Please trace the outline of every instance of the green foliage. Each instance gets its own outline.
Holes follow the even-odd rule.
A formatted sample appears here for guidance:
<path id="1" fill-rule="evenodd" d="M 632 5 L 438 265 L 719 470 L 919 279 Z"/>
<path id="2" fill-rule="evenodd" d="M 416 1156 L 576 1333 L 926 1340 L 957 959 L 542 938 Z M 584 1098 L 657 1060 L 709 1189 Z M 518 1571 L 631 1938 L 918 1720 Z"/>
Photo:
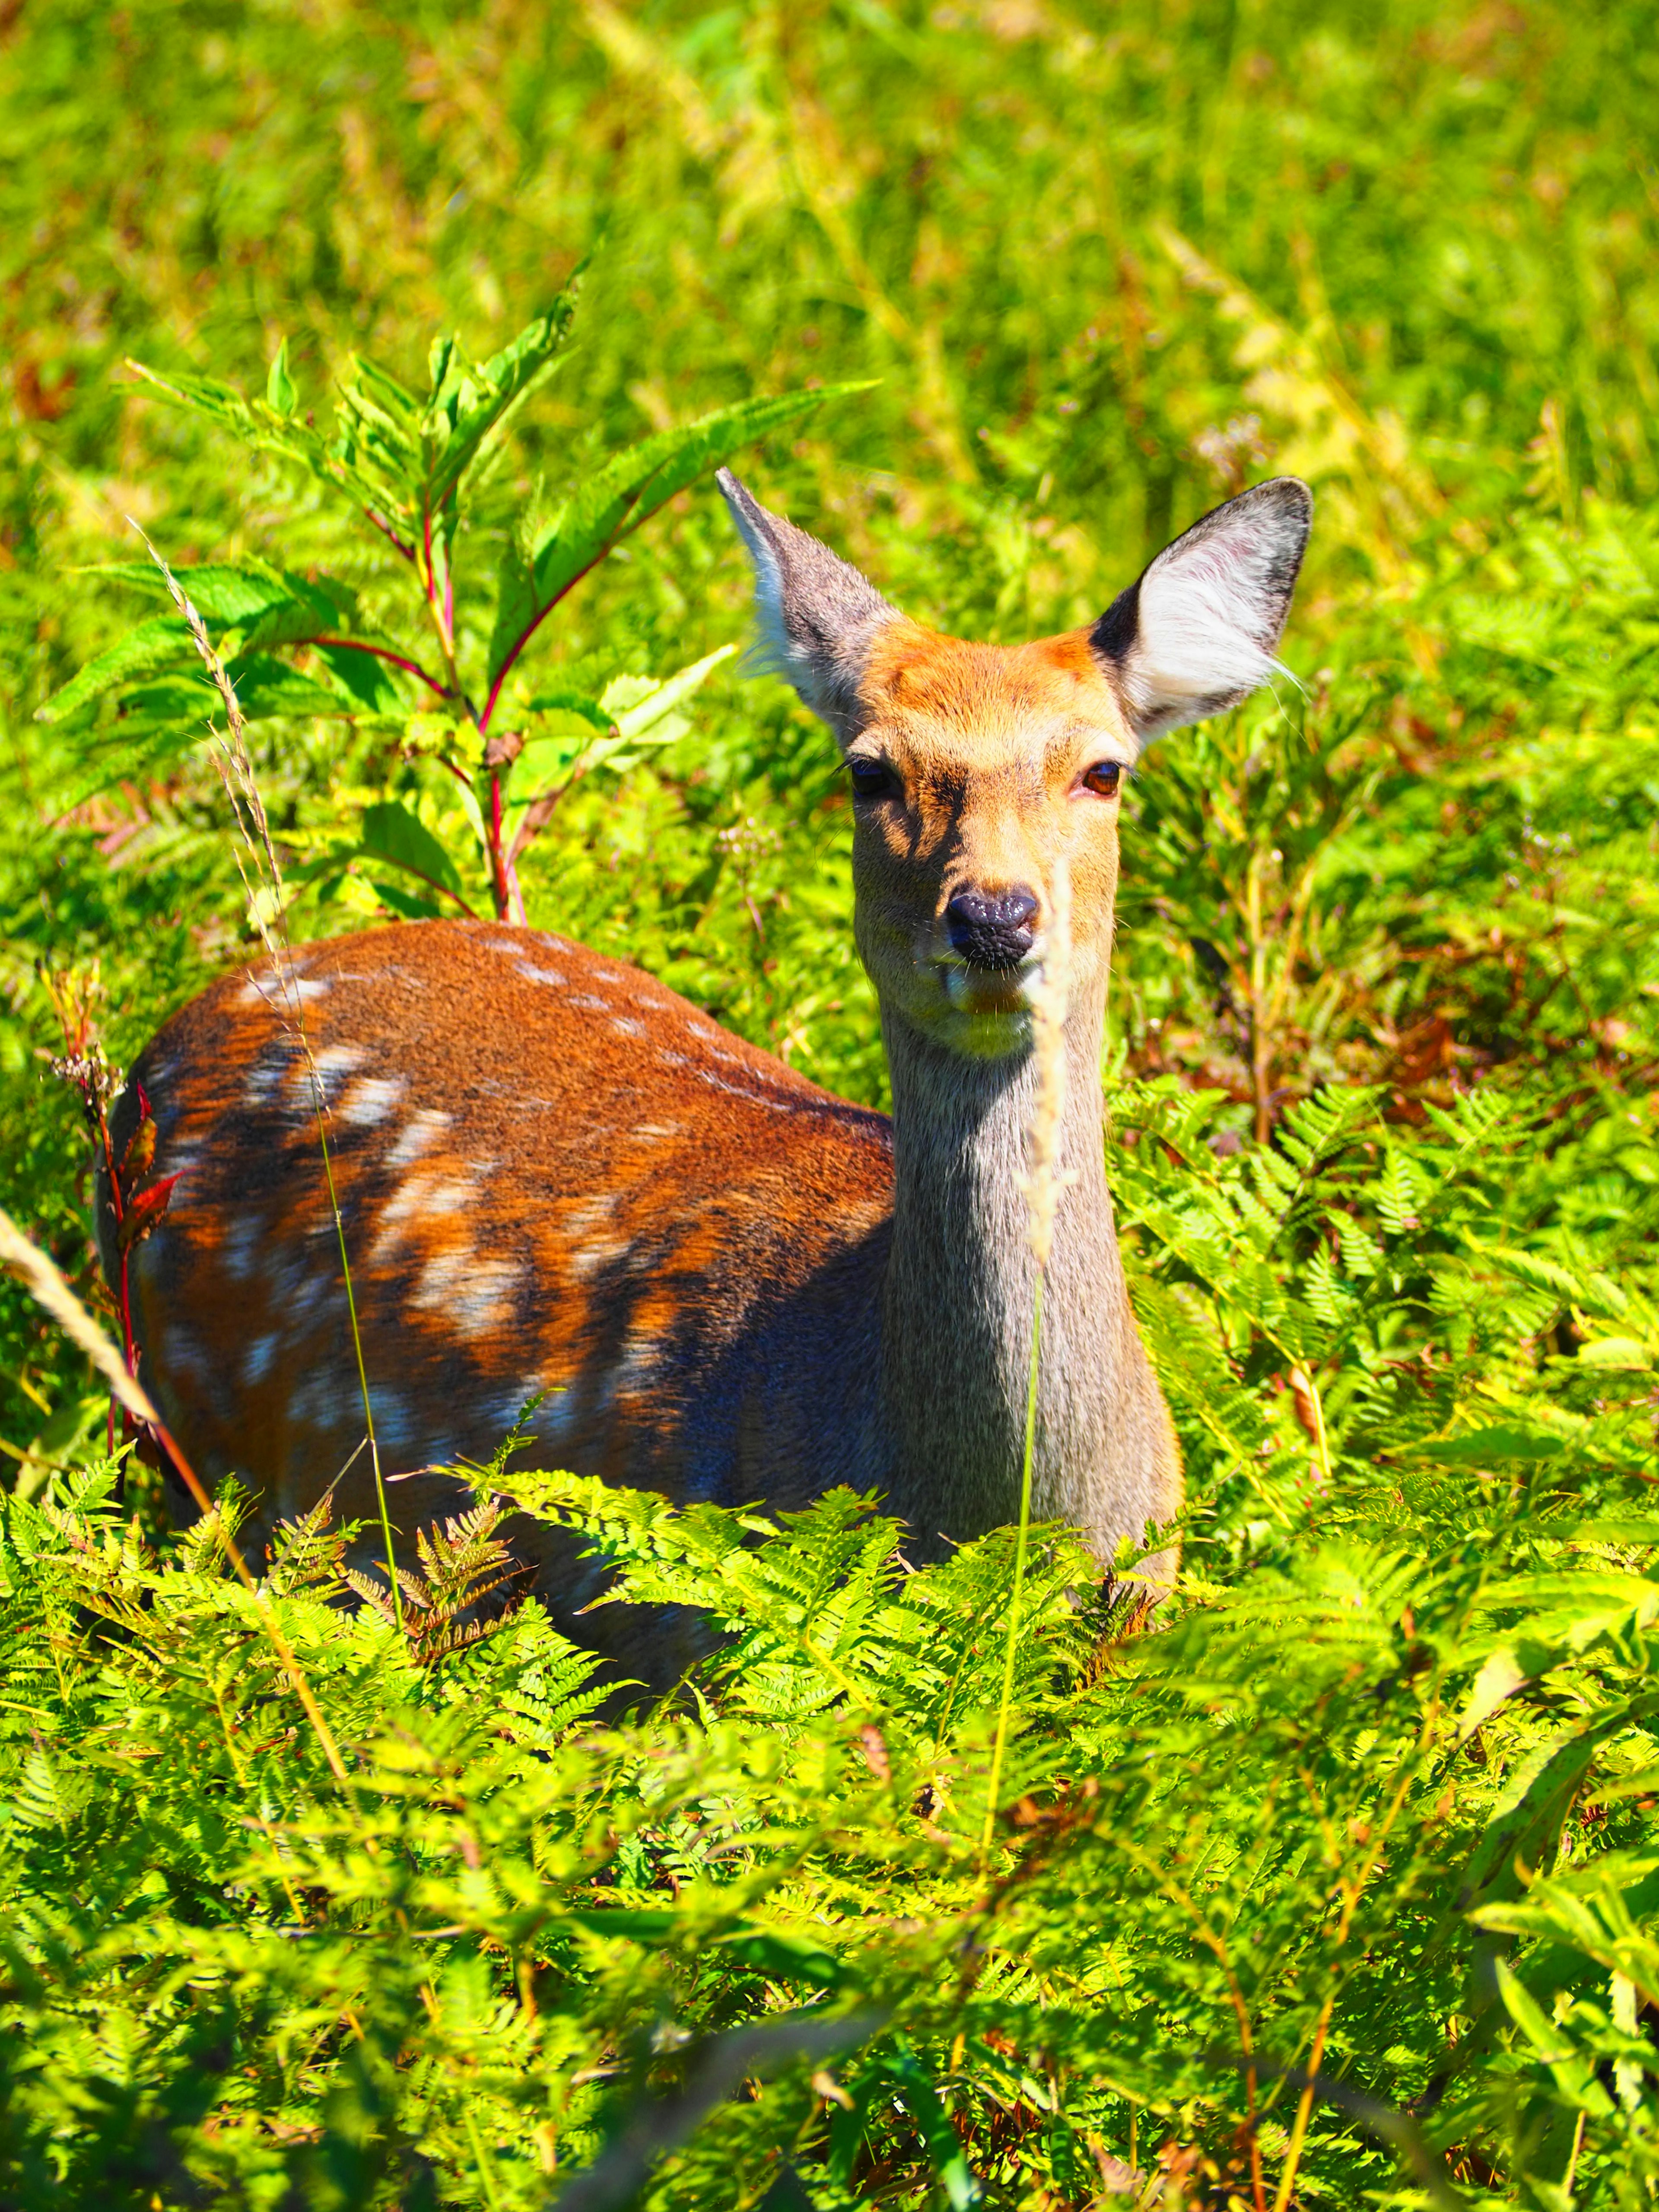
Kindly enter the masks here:
<path id="1" fill-rule="evenodd" d="M 1659 1784 L 1656 1448 L 1646 1369 L 1591 1358 L 1601 1316 L 1645 1331 L 1648 1313 L 1513 1236 L 1506 1213 L 1521 1117 L 1480 1092 L 1402 1135 L 1364 1092 L 1322 1094 L 1288 1117 L 1281 1150 L 1207 1153 L 1216 1103 L 1164 1081 L 1119 1092 L 1138 1299 L 1175 1397 L 1194 1483 L 1182 1597 L 1148 1631 L 1125 1581 L 1090 1596 L 1087 1560 L 1063 1530 L 1038 1531 L 1016 1658 L 1015 1715 L 993 1850 L 981 1852 L 1013 1533 L 914 1572 L 871 1504 L 840 1492 L 781 1522 L 546 1474 L 498 1476 L 519 1504 L 586 1534 L 618 1569 L 613 1599 L 704 1610 L 722 1639 L 670 1704 L 628 1728 L 598 1724 L 586 1663 L 529 1603 L 483 1634 L 465 1609 L 502 1571 L 489 1508 L 427 1538 L 398 1631 L 381 1587 L 347 1572 L 321 1516 L 280 1539 L 267 1572 L 284 1630 L 349 1762 L 337 1786 L 210 1526 L 157 1557 L 112 1504 L 112 1465 L 8 1509 L 0 1534 L 5 1650 L 6 2175 L 30 2203 L 760 2203 L 1099 2202 L 1159 2162 L 1185 2201 L 1249 2203 L 1295 2160 L 1297 2203 L 1638 2203 L 1659 2122 L 1649 1807 Z M 1323 1409 L 1311 1437 L 1279 1382 L 1295 1364 Z M 1536 1355 L 1569 1315 L 1587 1326 L 1577 1357 Z M 372 1601 L 355 1614 L 332 1609 L 345 1581 Z"/>
<path id="2" fill-rule="evenodd" d="M 1313 0 L 1288 7 L 844 4 L 235 11 L 58 3 L 0 12 L 0 1195 L 92 1293 L 81 1109 L 46 1063 L 105 1032 L 117 1060 L 252 939 L 220 791 L 198 749 L 214 696 L 132 515 L 180 580 L 234 672 L 301 936 L 428 912 L 515 910 L 640 963 L 846 1096 L 883 1100 L 873 1007 L 847 931 L 848 817 L 827 742 L 780 685 L 737 680 L 748 579 L 705 472 L 752 439 L 757 483 L 926 621 L 1006 640 L 1090 620 L 1185 521 L 1270 468 L 1309 477 L 1319 519 L 1285 652 L 1297 685 L 1153 749 L 1127 799 L 1112 1016 L 1113 1178 L 1134 1296 L 1188 1456 L 1182 1590 L 1150 1626 L 1125 1583 L 1096 1593 L 1061 1530 L 1036 1539 L 996 1844 L 980 1856 L 1012 1536 L 910 1574 L 876 1508 L 840 1497 L 782 1526 L 519 1475 L 524 1498 L 611 1554 L 635 1600 L 700 1609 L 726 1639 L 667 1705 L 620 1724 L 532 1605 L 487 1635 L 466 1601 L 503 1571 L 490 1518 L 429 1534 L 398 1622 L 322 1524 L 286 1532 L 269 1569 L 280 1620 L 348 1763 L 339 1788 L 212 1530 L 160 1542 L 144 1470 L 104 1462 L 105 1406 L 76 1355 L 0 1283 L 0 1436 L 17 1469 L 0 1530 L 0 2203 L 38 2205 L 1103 2205 L 1160 2175 L 1164 2204 L 1638 2206 L 1659 2188 L 1653 1667 L 1656 1443 L 1659 465 L 1651 11 Z"/>
<path id="3" fill-rule="evenodd" d="M 572 586 L 678 492 L 757 437 L 800 418 L 835 392 L 811 392 L 738 404 L 639 442 L 580 477 L 553 514 L 544 515 L 540 486 L 507 522 L 487 648 L 464 591 L 458 604 L 454 545 L 514 414 L 552 369 L 575 316 L 577 277 L 552 306 L 487 362 L 472 366 L 454 336 L 433 342 L 423 399 L 376 363 L 353 355 L 341 380 L 335 435 L 327 441 L 297 413 L 284 338 L 259 401 L 216 379 L 161 376 L 136 362 L 128 365 L 167 400 L 204 418 L 252 451 L 296 464 L 325 488 L 342 492 L 411 569 L 441 659 L 436 673 L 422 664 L 418 642 L 367 622 L 349 586 L 254 565 L 184 567 L 172 582 L 210 624 L 246 721 L 329 717 L 397 732 L 405 748 L 435 757 L 456 780 L 497 919 L 525 920 L 516 863 L 576 778 L 599 765 L 626 766 L 643 743 L 668 744 L 688 726 L 671 713 L 727 654 L 717 651 L 659 684 L 618 678 L 594 699 L 564 690 L 546 700 L 514 699 L 521 726 L 491 740 L 490 727 L 516 665 L 538 629 Z M 106 755 L 94 792 L 131 774 L 153 773 L 202 735 L 202 664 L 186 613 L 148 620 L 91 660 L 38 711 L 84 754 Z M 386 799 L 365 808 L 358 843 L 333 855 L 333 872 L 358 858 L 411 877 L 440 902 L 377 882 L 382 901 L 404 915 L 477 909 L 443 842 L 405 805 Z M 104 574 L 173 596 L 164 572 L 114 563 Z M 416 718 L 392 671 L 437 699 L 446 715 Z M 272 655 L 275 647 L 308 648 L 316 676 Z M 93 724 L 92 711 L 112 696 L 114 723 Z M 514 772 L 540 792 L 510 797 Z"/>

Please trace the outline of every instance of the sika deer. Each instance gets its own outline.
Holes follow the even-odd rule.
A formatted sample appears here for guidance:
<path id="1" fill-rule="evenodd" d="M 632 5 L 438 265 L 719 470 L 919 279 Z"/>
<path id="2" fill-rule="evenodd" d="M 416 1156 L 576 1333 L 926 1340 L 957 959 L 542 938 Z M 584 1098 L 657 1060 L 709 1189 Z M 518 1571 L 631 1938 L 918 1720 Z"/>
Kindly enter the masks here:
<path id="1" fill-rule="evenodd" d="M 1233 704 L 1268 678 L 1310 522 L 1310 495 L 1293 478 L 1263 483 L 1194 525 L 1090 629 L 1007 649 L 952 640 L 903 618 L 854 570 L 723 475 L 721 485 L 753 562 L 766 645 L 842 749 L 854 799 L 855 939 L 878 994 L 895 1104 L 892 1121 L 831 1097 L 639 971 L 538 931 L 449 921 L 400 926 L 297 949 L 290 966 L 323 1086 L 383 1463 L 418 1471 L 489 1455 L 526 1399 L 546 1392 L 534 1425 L 547 1462 L 696 1500 L 796 1506 L 838 1482 L 884 1491 L 923 1555 L 1016 1516 L 1034 1286 L 1021 1179 L 1035 1085 L 1029 1013 L 1057 857 L 1068 857 L 1073 916 L 1063 1196 L 1046 1290 L 1033 1510 L 1081 1526 L 1103 1559 L 1180 1502 L 1179 1453 L 1127 1301 L 1104 1169 L 1099 1065 L 1116 878 L 1121 783 L 1148 738 Z M 142 1055 L 116 1117 L 118 1158 L 146 1091 L 157 1124 L 156 1173 L 178 1174 L 169 1210 L 133 1256 L 132 1300 L 145 1380 L 198 1470 L 250 1483 L 267 1522 L 310 1506 L 352 1454 L 363 1418 L 305 1063 L 259 964 L 220 980 L 168 1024 Z M 594 1576 L 522 1522 L 541 1593 L 562 1620 L 594 1593 Z M 406 1532 L 454 1504 L 455 1479 L 432 1471 L 392 1482 L 393 1516 Z M 374 1520 L 371 1476 L 359 1459 L 338 1500 L 347 1516 Z M 637 1665 L 650 1633 L 606 1611 L 611 1648 Z M 98 1218 L 112 1265 L 110 1207 L 100 1190 Z"/>

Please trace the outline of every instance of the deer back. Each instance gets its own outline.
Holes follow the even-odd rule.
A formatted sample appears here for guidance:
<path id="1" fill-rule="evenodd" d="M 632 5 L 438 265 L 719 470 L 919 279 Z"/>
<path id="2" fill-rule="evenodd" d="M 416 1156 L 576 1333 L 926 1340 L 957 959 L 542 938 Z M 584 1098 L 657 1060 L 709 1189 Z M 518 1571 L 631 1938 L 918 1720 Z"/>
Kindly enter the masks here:
<path id="1" fill-rule="evenodd" d="M 307 1509 L 339 1473 L 364 1435 L 362 1400 L 316 1103 L 320 1094 L 382 1464 L 391 1474 L 489 1456 L 533 1396 L 534 1462 L 659 1488 L 679 1500 L 797 1502 L 836 1480 L 879 1481 L 878 1443 L 854 1407 L 836 1405 L 835 1376 L 866 1372 L 891 1208 L 891 1147 L 885 1118 L 835 1099 L 639 971 L 544 932 L 445 921 L 404 925 L 296 949 L 279 980 L 268 961 L 221 979 L 167 1024 L 140 1058 L 116 1115 L 118 1158 L 146 1096 L 156 1124 L 155 1174 L 178 1176 L 166 1215 L 132 1255 L 131 1298 L 144 1376 L 180 1443 L 206 1478 L 235 1473 L 258 1494 L 265 1522 Z M 373 1514 L 373 1478 L 365 1456 L 341 1487 L 343 1512 Z"/>

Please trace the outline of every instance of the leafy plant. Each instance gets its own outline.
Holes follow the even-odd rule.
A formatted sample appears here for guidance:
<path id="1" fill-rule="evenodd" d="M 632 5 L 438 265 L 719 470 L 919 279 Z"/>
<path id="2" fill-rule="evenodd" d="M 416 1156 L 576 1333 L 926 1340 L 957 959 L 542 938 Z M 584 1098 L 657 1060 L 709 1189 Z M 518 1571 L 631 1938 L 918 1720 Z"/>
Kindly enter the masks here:
<path id="1" fill-rule="evenodd" d="M 246 719 L 337 718 L 392 730 L 410 750 L 435 757 L 453 779 L 483 864 L 496 919 L 525 921 L 517 861 L 574 781 L 600 766 L 627 767 L 644 745 L 671 743 L 688 726 L 676 711 L 735 647 L 722 648 L 659 682 L 618 676 L 593 697 L 568 687 L 537 690 L 515 678 L 526 648 L 574 586 L 678 493 L 763 434 L 795 422 L 846 387 L 746 400 L 643 440 L 582 473 L 552 505 L 540 486 L 502 520 L 493 591 L 471 588 L 458 555 L 517 412 L 557 366 L 574 319 L 580 270 L 550 307 L 484 363 L 472 364 L 453 335 L 433 342 L 424 395 L 409 391 L 385 368 L 354 354 L 342 377 L 333 435 L 326 438 L 301 411 L 283 340 L 271 362 L 264 398 L 252 400 L 226 382 L 131 367 L 167 403 L 197 413 L 252 451 L 295 465 L 382 534 L 404 563 L 437 656 L 434 666 L 403 633 L 372 621 L 349 585 L 256 562 L 181 567 L 176 580 L 215 629 Z M 40 710 L 85 746 L 89 715 L 112 697 L 118 718 L 93 739 L 104 757 L 100 782 L 154 769 L 200 735 L 202 697 L 188 623 L 173 612 L 152 617 L 93 659 Z M 367 807 L 351 845 L 333 848 L 320 866 L 335 874 L 353 858 L 397 875 L 375 885 L 386 902 L 408 915 L 474 909 L 461 868 L 428 825 L 401 800 Z M 154 564 L 121 563 L 101 572 L 117 581 L 166 596 Z M 427 694 L 428 711 L 413 713 L 409 683 Z"/>

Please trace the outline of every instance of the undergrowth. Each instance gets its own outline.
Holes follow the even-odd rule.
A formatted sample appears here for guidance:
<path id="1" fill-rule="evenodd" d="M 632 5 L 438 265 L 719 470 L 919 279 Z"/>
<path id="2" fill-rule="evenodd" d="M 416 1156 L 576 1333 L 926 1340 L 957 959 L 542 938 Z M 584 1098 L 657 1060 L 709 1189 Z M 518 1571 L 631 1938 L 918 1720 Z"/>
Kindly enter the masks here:
<path id="1" fill-rule="evenodd" d="M 223 1548 L 240 1509 L 173 1536 L 80 1355 L 0 1279 L 0 2205 L 129 2207 L 999 2205 L 1640 2207 L 1659 2194 L 1655 1713 L 1659 738 L 1659 386 L 1650 10 L 1407 3 L 1065 9 L 1048 0 L 737 7 L 172 8 L 0 8 L 0 1199 L 94 1298 L 82 1108 L 50 1060 L 130 1058 L 173 1006 L 255 946 L 190 663 L 128 515 L 187 582 L 240 681 L 295 938 L 430 910 L 517 913 L 638 963 L 844 1096 L 884 1101 L 875 1009 L 848 931 L 849 814 L 827 742 L 780 685 L 740 674 L 744 565 L 702 470 L 738 444 L 763 495 L 847 550 L 907 612 L 1006 641 L 1091 620 L 1186 521 L 1270 470 L 1307 476 L 1318 508 L 1279 695 L 1153 748 L 1127 798 L 1109 1055 L 1110 1172 L 1133 1297 L 1187 1455 L 1182 1585 L 1153 1621 L 1050 1529 L 1033 1539 L 999 1802 L 988 1806 L 1014 1535 L 914 1573 L 878 1501 L 833 1497 L 787 1523 L 667 1506 L 507 1461 L 493 1483 L 605 1552 L 628 1598 L 703 1611 L 725 1638 L 668 1701 L 619 1714 L 532 1602 L 481 1635 L 471 1596 L 512 1597 L 492 1504 L 428 1540 L 394 1602 L 323 1517 L 284 1532 L 251 1594 Z M 342 1780 L 271 1642 L 275 1620 L 317 1705 Z"/>

